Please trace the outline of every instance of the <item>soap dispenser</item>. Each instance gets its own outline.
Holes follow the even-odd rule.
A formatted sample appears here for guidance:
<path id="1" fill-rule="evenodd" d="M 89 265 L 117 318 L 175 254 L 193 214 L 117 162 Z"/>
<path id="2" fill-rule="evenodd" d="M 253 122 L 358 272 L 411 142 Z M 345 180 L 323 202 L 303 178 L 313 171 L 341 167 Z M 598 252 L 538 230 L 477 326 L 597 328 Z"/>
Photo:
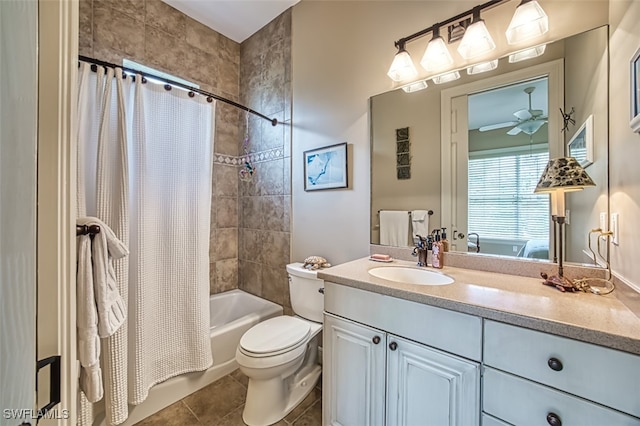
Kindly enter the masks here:
<path id="1" fill-rule="evenodd" d="M 443 250 L 440 233 L 440 230 L 435 230 L 435 237 L 434 235 L 435 240 L 432 246 L 432 267 L 440 269 L 443 267 Z"/>
<path id="2" fill-rule="evenodd" d="M 449 250 L 449 242 L 447 239 L 446 230 L 443 226 L 441 236 L 442 237 L 441 241 L 442 245 L 442 251 L 444 252 L 448 252 Z"/>

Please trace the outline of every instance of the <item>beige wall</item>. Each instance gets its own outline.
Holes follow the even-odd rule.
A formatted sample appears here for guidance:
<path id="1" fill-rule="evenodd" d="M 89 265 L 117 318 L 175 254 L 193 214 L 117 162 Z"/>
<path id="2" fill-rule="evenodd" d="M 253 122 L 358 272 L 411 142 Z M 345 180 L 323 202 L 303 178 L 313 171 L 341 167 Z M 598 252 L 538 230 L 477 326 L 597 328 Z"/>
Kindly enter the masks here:
<path id="1" fill-rule="evenodd" d="M 630 70 L 629 61 L 640 44 L 640 2 L 612 0 L 609 7 L 610 23 L 610 58 L 611 62 L 610 85 L 610 122 L 610 191 L 611 213 L 620 213 L 620 246 L 612 246 L 611 261 L 614 272 L 640 288 L 640 264 L 638 260 L 640 253 L 640 170 L 638 163 L 640 156 L 640 135 L 632 132 L 629 126 L 630 114 Z"/>
<path id="2" fill-rule="evenodd" d="M 455 1 L 340 1 L 336 2 L 305 0 L 293 7 L 293 119 L 292 182 L 293 188 L 292 259 L 298 260 L 310 254 L 322 254 L 335 264 L 367 255 L 369 251 L 370 168 L 368 102 L 369 97 L 392 89 L 393 85 L 386 73 L 396 51 L 393 41 L 471 8 L 477 2 Z M 347 190 L 303 192 L 302 151 L 343 141 L 350 143 L 350 182 Z M 607 23 L 607 1 L 574 2 L 540 1 L 550 17 L 549 39 L 558 39 Z M 511 2 L 492 10 L 485 18 L 491 27 L 500 22 L 505 28 L 518 2 Z M 419 59 L 427 38 L 409 45 L 412 56 Z"/>

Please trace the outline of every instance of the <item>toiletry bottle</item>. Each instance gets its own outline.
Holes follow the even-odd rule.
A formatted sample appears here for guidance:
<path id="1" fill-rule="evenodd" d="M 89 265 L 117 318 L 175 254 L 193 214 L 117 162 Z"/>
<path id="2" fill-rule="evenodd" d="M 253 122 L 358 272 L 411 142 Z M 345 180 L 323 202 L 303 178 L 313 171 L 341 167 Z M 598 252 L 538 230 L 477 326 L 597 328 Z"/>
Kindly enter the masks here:
<path id="1" fill-rule="evenodd" d="M 442 232 L 441 234 L 442 240 L 441 238 L 442 247 L 442 251 L 444 252 L 448 252 L 449 250 L 449 241 L 447 240 L 446 229 L 447 228 L 442 228 Z"/>
<path id="2" fill-rule="evenodd" d="M 439 230 L 437 230 L 435 236 L 435 240 L 433 244 L 432 253 L 432 258 L 431 262 L 433 267 L 440 269 L 443 267 L 443 252 L 441 239 Z"/>

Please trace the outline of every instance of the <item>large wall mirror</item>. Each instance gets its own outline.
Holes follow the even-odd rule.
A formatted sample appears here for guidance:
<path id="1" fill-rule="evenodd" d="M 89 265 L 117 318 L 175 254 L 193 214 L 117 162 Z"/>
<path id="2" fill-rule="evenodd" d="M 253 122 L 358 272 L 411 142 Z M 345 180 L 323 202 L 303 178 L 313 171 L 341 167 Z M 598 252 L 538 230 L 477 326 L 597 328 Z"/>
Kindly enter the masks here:
<path id="1" fill-rule="evenodd" d="M 483 74 L 465 75 L 453 82 L 437 85 L 431 83 L 427 89 L 412 93 L 396 90 L 371 97 L 372 176 L 371 181 L 371 244 L 413 246 L 412 229 L 446 228 L 452 251 L 553 260 L 554 236 L 551 225 L 548 194 L 533 194 L 534 188 L 549 158 L 567 155 L 578 156 L 597 186 L 566 195 L 567 224 L 565 228 L 565 261 L 593 265 L 593 257 L 588 247 L 589 230 L 600 226 L 601 213 L 608 214 L 608 26 L 603 26 L 547 45 L 544 54 L 537 58 L 510 64 L 507 57 L 501 59 L 497 69 Z M 568 122 L 561 113 L 569 114 L 573 109 Z M 594 236 L 591 246 L 596 250 L 597 242 Z M 406 226 L 396 226 L 398 219 Z"/>

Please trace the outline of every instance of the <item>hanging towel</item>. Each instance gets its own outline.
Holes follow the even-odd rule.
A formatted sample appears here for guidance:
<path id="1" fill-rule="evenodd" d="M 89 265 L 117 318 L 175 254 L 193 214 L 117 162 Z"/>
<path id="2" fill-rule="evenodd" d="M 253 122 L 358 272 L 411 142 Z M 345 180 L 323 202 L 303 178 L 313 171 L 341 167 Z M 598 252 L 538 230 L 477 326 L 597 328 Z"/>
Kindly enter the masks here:
<path id="1" fill-rule="evenodd" d="M 117 290 L 113 265 L 113 260 L 121 258 L 129 254 L 126 246 L 116 238 L 111 229 L 101 221 L 95 218 L 78 218 L 78 225 L 100 225 L 100 232 L 94 236 L 93 241 L 89 235 L 78 236 L 77 261 L 77 305 L 78 355 L 81 364 L 80 379 L 80 387 L 90 402 L 95 402 L 103 398 L 102 374 L 99 361 L 100 351 L 100 339 L 113 335 L 124 322 L 126 317 L 126 307 L 123 299 Z"/>
<path id="2" fill-rule="evenodd" d="M 414 210 L 411 212 L 412 234 L 412 239 L 416 239 L 415 234 L 425 237 L 430 233 L 429 228 L 429 215 L 427 210 Z"/>
<path id="3" fill-rule="evenodd" d="M 380 224 L 380 245 L 387 245 L 405 247 L 409 245 L 409 211 L 380 210 L 379 214 Z"/>

